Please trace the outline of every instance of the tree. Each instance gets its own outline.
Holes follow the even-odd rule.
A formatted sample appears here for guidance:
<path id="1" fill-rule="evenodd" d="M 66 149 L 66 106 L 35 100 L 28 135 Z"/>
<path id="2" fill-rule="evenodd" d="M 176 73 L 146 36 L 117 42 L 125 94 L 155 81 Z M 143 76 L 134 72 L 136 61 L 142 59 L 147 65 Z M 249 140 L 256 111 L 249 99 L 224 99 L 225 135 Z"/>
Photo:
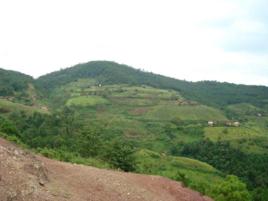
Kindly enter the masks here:
<path id="1" fill-rule="evenodd" d="M 18 135 L 18 131 L 17 129 L 11 122 L 4 118 L 0 116 L 0 131 L 10 135 Z"/>
<path id="2" fill-rule="evenodd" d="M 250 201 L 251 199 L 251 197 L 247 189 L 246 184 L 245 184 L 241 181 L 236 176 L 232 175 L 228 175 L 224 181 L 217 185 L 213 191 L 214 197 L 216 201 Z"/>
<path id="3" fill-rule="evenodd" d="M 75 110 L 70 107 L 64 107 L 61 113 L 60 114 L 61 124 L 62 122 L 63 133 L 67 135 L 67 136 L 71 136 L 74 135 L 75 130 L 78 126 L 76 124 L 77 122 L 75 120 Z"/>
<path id="4" fill-rule="evenodd" d="M 92 157 L 97 156 L 102 147 L 100 136 L 99 132 L 97 130 L 91 129 L 83 132 L 82 132 L 81 136 L 82 136 L 80 140 L 79 146 L 80 150 L 80 154 L 84 157 Z"/>
<path id="5" fill-rule="evenodd" d="M 134 165 L 135 160 L 133 155 L 134 151 L 134 149 L 129 143 L 122 141 L 115 141 L 110 144 L 107 147 L 103 156 L 105 160 L 106 160 L 115 167 L 125 171 L 127 172 L 130 171 L 134 171 L 135 169 L 135 163 Z"/>

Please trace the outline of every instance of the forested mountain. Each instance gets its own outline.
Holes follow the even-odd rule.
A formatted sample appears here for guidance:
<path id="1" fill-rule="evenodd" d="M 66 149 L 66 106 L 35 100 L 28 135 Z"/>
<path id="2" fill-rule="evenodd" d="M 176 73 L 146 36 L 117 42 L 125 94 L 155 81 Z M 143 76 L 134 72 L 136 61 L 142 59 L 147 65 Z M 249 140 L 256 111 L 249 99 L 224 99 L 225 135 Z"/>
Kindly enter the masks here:
<path id="1" fill-rule="evenodd" d="M 1 88 L 0 101 L 0 135 L 34 150 L 48 157 L 70 162 L 134 172 L 159 175 L 181 181 L 186 185 L 196 190 L 212 197 L 217 201 L 227 200 L 245 201 L 249 200 L 260 201 L 268 201 L 268 136 L 268 87 L 240 85 L 212 81 L 190 82 L 175 79 L 135 69 L 128 66 L 106 61 L 95 61 L 68 68 L 42 76 L 35 80 L 28 76 L 15 72 L 1 70 L 0 77 Z M 227 189 L 233 189 L 229 192 L 222 192 Z"/>
<path id="2" fill-rule="evenodd" d="M 15 71 L 5 70 L 0 68 L 0 96 L 12 96 L 16 94 L 14 93 L 22 93 L 28 88 L 28 84 L 33 82 L 33 78 L 32 77 Z"/>
<path id="3" fill-rule="evenodd" d="M 49 91 L 57 87 L 76 80 L 80 78 L 95 78 L 99 84 L 116 84 L 147 85 L 158 88 L 167 89 L 172 89 L 180 92 L 187 98 L 201 102 L 207 105 L 221 106 L 225 106 L 229 104 L 242 103 L 250 103 L 254 105 L 263 106 L 263 104 L 267 104 L 268 98 L 268 87 L 260 86 L 255 86 L 239 85 L 227 83 L 221 83 L 214 81 L 190 82 L 175 79 L 139 70 L 125 65 L 121 65 L 114 62 L 102 61 L 95 61 L 83 64 L 79 64 L 73 67 L 65 69 L 42 76 L 37 80 L 37 84 L 42 88 Z"/>

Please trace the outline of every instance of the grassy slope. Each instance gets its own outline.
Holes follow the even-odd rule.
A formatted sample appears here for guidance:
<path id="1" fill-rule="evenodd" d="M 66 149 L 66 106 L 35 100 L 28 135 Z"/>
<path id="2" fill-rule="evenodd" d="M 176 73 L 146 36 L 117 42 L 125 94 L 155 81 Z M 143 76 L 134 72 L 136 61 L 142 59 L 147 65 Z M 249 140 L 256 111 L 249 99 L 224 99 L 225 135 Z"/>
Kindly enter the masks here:
<path id="1" fill-rule="evenodd" d="M 97 96 L 80 96 L 78 97 L 72 98 L 67 101 L 66 105 L 69 106 L 80 106 L 84 107 L 89 106 L 94 106 L 98 105 L 107 104 L 108 102 L 107 100 L 101 97 Z"/>
<path id="2" fill-rule="evenodd" d="M 267 136 L 268 128 L 268 124 L 267 111 L 250 104 L 246 103 L 242 103 L 240 104 L 230 105 L 227 107 L 227 111 L 230 112 L 239 118 L 243 120 L 241 127 L 226 127 L 222 126 L 216 127 L 210 127 L 205 129 L 205 136 L 211 140 L 215 142 L 216 141 L 229 141 L 234 147 L 239 149 L 247 153 L 263 154 L 267 153 L 268 147 L 268 134 Z M 263 116 L 258 116 L 259 113 Z"/>
<path id="3" fill-rule="evenodd" d="M 40 108 L 32 106 L 28 106 L 23 104 L 12 102 L 4 99 L 0 99 L 0 109 L 5 112 L 6 112 L 23 111 L 27 113 L 39 112 L 42 113 L 48 113 L 48 111 L 40 109 Z"/>
<path id="4" fill-rule="evenodd" d="M 215 184 L 223 180 L 223 175 L 218 171 L 211 166 L 206 163 L 200 162 L 200 161 L 187 158 L 183 157 L 176 157 L 170 156 L 163 154 L 161 154 L 147 150 L 141 150 L 136 153 L 137 159 L 137 171 L 140 172 L 150 174 L 154 174 L 163 176 L 168 177 L 172 179 L 185 180 L 184 182 L 191 187 L 196 189 L 204 193 L 209 194 Z M 182 179 L 180 175 L 184 175 Z"/>
<path id="5" fill-rule="evenodd" d="M 125 65 L 121 65 L 114 62 L 104 61 L 95 61 L 77 65 L 71 68 L 64 69 L 60 71 L 54 72 L 39 78 L 35 83 L 44 91 L 50 91 L 56 88 L 77 80 L 83 78 L 88 78 L 95 79 L 96 83 L 107 84 L 123 84 L 142 85 L 142 84 L 158 88 L 167 89 L 172 89 L 181 92 L 183 96 L 202 103 L 208 105 L 220 107 L 238 103 L 250 103 L 256 106 L 268 106 L 268 88 L 261 86 L 254 86 L 238 85 L 227 83 L 211 82 L 207 81 L 201 82 L 190 82 L 174 79 L 167 77 L 147 72 L 144 72 Z"/>
<path id="6" fill-rule="evenodd" d="M 184 99 L 178 91 L 158 89 L 144 85 L 140 86 L 118 85 L 103 85 L 100 88 L 94 79 L 80 79 L 75 82 L 68 83 L 66 86 L 62 86 L 54 91 L 54 95 L 63 103 L 67 105 L 74 105 L 76 106 L 81 119 L 84 119 L 84 123 L 90 125 L 92 121 L 98 122 L 107 131 L 106 138 L 123 137 L 135 142 L 139 146 L 151 149 L 158 152 L 167 152 L 168 148 L 172 143 L 179 144 L 194 142 L 202 139 L 203 135 L 192 135 L 172 129 L 174 121 L 189 121 L 189 125 L 196 125 L 200 122 L 205 122 L 209 120 L 218 121 L 223 121 L 227 120 L 223 112 L 218 109 L 199 104 Z M 252 105 L 243 103 L 241 104 L 228 106 L 227 110 L 238 115 L 248 119 L 248 121 L 243 122 L 241 127 L 237 128 L 228 128 L 222 127 L 208 128 L 204 128 L 205 136 L 213 141 L 221 140 L 226 141 L 230 141 L 233 146 L 239 148 L 248 153 L 264 153 L 267 149 L 268 140 L 267 133 L 267 125 L 266 117 L 258 117 L 256 116 L 260 109 Z M 167 127 L 171 128 L 172 136 L 167 135 Z"/>
<path id="7" fill-rule="evenodd" d="M 84 125 L 91 125 L 93 122 L 101 126 L 105 132 L 105 139 L 120 138 L 124 138 L 134 142 L 138 146 L 151 149 L 160 152 L 167 152 L 169 148 L 170 143 L 175 142 L 190 142 L 201 139 L 203 135 L 191 135 L 175 130 L 172 136 L 167 135 L 167 129 L 171 129 L 175 126 L 172 122 L 173 120 L 192 121 L 207 121 L 211 119 L 216 120 L 225 120 L 226 118 L 220 110 L 188 101 L 185 100 L 178 92 L 171 90 L 156 89 L 152 87 L 144 86 L 112 85 L 106 85 L 99 87 L 94 84 L 94 80 L 88 79 L 88 81 L 82 79 L 59 88 L 55 90 L 51 97 L 51 102 L 55 102 L 54 97 L 58 101 L 68 106 L 72 105 L 76 108 L 79 118 L 83 121 Z"/>
<path id="8" fill-rule="evenodd" d="M 169 104 L 165 105 L 158 105 L 154 107 L 153 107 L 151 111 L 147 113 L 146 117 L 151 118 L 149 119 L 163 120 L 163 119 L 167 120 L 171 120 L 175 118 L 177 118 L 183 120 L 202 120 L 207 121 L 211 119 L 214 120 L 223 121 L 221 120 L 226 120 L 226 117 L 218 110 L 207 106 L 201 105 L 196 105 L 192 106 L 186 105 L 180 106 L 173 104 Z"/>

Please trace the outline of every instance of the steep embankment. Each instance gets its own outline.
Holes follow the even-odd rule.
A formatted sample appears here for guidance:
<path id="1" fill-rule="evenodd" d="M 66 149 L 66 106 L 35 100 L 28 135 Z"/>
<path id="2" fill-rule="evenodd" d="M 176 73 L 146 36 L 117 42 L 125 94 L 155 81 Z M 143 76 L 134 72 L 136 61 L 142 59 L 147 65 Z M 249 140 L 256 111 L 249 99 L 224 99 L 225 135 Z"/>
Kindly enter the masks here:
<path id="1" fill-rule="evenodd" d="M 127 201 L 139 201 L 143 200 L 148 201 L 210 201 L 210 199 L 203 197 L 198 193 L 183 187 L 181 184 L 162 177 L 154 176 L 149 176 L 105 170 L 79 165 L 75 165 L 52 160 L 39 156 L 35 156 L 29 152 L 20 149 L 5 140 L 0 139 L 0 195 L 1 201 L 17 200 L 30 201 L 42 200 L 43 201 L 65 201 L 69 200 L 76 201 Z"/>

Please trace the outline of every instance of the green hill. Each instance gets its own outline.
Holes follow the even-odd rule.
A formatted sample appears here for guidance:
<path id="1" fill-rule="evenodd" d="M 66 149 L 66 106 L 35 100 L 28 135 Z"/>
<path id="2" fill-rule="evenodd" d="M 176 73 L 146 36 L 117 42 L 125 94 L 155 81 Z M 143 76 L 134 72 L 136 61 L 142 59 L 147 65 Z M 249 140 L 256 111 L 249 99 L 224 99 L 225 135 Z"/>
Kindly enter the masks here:
<path id="1" fill-rule="evenodd" d="M 14 71 L 0 69 L 0 98 L 2 103 L 3 103 L 5 99 L 6 104 L 8 101 L 16 103 L 23 104 L 29 106 L 37 106 L 41 107 L 40 100 L 41 94 L 36 88 L 34 79 L 30 76 Z"/>
<path id="2" fill-rule="evenodd" d="M 257 106 L 267 105 L 268 97 L 268 87 L 256 86 L 238 85 L 227 83 L 221 83 L 212 81 L 194 82 L 189 82 L 175 79 L 143 71 L 124 65 L 118 64 L 114 62 L 104 61 L 94 61 L 83 64 L 79 64 L 73 67 L 64 69 L 60 71 L 54 72 L 41 77 L 36 81 L 39 87 L 46 91 L 50 91 L 58 87 L 82 78 L 94 78 L 98 84 L 116 84 L 145 85 L 151 86 L 157 88 L 168 89 L 172 89 L 182 93 L 186 98 L 200 102 L 207 105 L 220 106 L 225 106 L 230 104 L 243 103 L 250 103 Z"/>

